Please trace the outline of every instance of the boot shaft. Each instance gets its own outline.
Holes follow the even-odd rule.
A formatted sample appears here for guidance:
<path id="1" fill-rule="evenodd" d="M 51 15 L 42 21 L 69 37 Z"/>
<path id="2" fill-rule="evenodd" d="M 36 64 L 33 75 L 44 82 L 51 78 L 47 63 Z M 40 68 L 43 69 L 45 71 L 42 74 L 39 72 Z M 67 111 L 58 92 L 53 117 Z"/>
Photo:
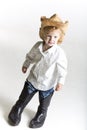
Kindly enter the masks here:
<path id="1" fill-rule="evenodd" d="M 53 91 L 50 95 L 44 98 L 41 98 L 39 95 L 39 103 L 40 101 L 39 109 L 42 109 L 43 111 L 47 111 L 48 108 L 50 104 L 51 100 L 52 97 L 54 92 Z"/>
<path id="2" fill-rule="evenodd" d="M 50 95 L 45 98 L 41 99 L 43 98 L 39 97 L 40 104 L 38 108 L 37 112 L 35 116 L 30 122 L 29 127 L 32 128 L 37 128 L 41 127 L 44 123 L 47 115 L 47 111 L 48 107 L 50 104 L 50 103 L 53 93 L 50 94 Z"/>
<path id="3" fill-rule="evenodd" d="M 15 104 L 12 108 L 8 116 L 9 119 L 11 123 L 10 124 L 14 125 L 18 125 L 21 119 L 21 115 L 24 109 L 28 103 L 32 98 L 36 92 L 32 92 L 32 94 L 28 87 L 26 83 L 25 83 L 24 87 L 20 95 L 18 100 L 17 100 Z"/>

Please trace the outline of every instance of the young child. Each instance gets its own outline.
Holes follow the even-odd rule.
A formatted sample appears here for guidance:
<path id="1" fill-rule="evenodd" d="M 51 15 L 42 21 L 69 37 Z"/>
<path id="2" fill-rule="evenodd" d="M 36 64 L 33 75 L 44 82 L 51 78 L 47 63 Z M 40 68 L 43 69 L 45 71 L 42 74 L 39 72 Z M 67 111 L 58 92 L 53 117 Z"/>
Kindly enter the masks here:
<path id="1" fill-rule="evenodd" d="M 35 94 L 36 93 L 38 92 L 39 94 L 39 104 L 37 112 L 35 116 L 30 122 L 29 127 L 32 128 L 38 128 L 42 126 L 43 125 L 47 115 L 48 106 L 49 106 L 51 99 L 53 95 L 54 91 L 59 91 L 62 87 L 64 84 L 65 79 L 67 71 L 67 60 L 64 52 L 60 47 L 58 44 L 62 42 L 67 28 L 68 22 L 62 22 L 62 20 L 57 16 L 59 15 L 55 14 L 49 18 L 44 17 L 46 16 L 41 17 L 41 27 L 39 32 L 40 38 L 43 40 L 38 42 L 32 47 L 32 48 L 28 54 L 27 52 L 26 58 L 23 64 L 22 71 L 24 73 L 26 73 L 27 70 L 32 63 L 33 65 L 27 78 L 25 82 L 24 87 L 19 97 L 15 104 L 12 108 L 8 116 L 9 122 L 10 124 L 15 126 L 18 125 L 21 119 L 21 115 L 25 107 Z"/>

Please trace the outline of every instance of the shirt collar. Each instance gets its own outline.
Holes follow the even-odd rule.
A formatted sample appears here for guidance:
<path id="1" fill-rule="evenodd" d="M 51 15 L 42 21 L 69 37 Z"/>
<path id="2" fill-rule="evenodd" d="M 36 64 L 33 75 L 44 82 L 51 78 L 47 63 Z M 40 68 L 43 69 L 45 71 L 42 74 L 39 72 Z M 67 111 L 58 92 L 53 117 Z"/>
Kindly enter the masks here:
<path id="1" fill-rule="evenodd" d="M 43 51 L 43 42 L 42 42 L 39 47 L 40 52 L 43 54 L 43 55 L 47 53 L 51 53 L 55 52 L 56 49 L 58 45 L 56 44 L 55 44 L 50 48 L 44 52 Z"/>

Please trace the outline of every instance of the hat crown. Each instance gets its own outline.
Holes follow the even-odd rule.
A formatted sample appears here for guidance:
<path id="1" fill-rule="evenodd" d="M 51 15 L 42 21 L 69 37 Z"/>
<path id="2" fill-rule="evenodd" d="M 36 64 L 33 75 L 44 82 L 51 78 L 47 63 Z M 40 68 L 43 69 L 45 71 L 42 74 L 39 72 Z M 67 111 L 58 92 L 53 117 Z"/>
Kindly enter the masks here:
<path id="1" fill-rule="evenodd" d="M 62 22 L 62 20 L 57 16 L 59 15 L 55 14 L 49 18 L 51 20 L 57 22 Z"/>

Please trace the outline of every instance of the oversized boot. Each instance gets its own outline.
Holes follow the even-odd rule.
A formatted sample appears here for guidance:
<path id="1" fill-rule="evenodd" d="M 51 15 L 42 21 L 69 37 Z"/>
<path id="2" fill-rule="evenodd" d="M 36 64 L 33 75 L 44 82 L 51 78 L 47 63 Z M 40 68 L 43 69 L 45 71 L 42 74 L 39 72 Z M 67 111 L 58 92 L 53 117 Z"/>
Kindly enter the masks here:
<path id="1" fill-rule="evenodd" d="M 34 95 L 36 92 L 37 91 L 32 91 L 28 89 L 28 85 L 27 82 L 26 82 L 24 87 L 19 97 L 19 98 L 16 103 L 12 108 L 8 116 L 8 119 L 10 120 L 8 120 L 10 124 L 14 126 L 18 125 L 21 120 L 21 115 L 25 107 Z"/>
<path id="2" fill-rule="evenodd" d="M 42 126 L 43 125 L 47 115 L 47 110 L 51 100 L 51 98 L 53 94 L 54 93 L 51 94 L 45 98 L 41 99 L 42 98 L 39 99 L 40 103 L 39 107 L 38 108 L 37 112 L 35 116 L 30 122 L 29 127 L 32 128 L 38 128 Z"/>

